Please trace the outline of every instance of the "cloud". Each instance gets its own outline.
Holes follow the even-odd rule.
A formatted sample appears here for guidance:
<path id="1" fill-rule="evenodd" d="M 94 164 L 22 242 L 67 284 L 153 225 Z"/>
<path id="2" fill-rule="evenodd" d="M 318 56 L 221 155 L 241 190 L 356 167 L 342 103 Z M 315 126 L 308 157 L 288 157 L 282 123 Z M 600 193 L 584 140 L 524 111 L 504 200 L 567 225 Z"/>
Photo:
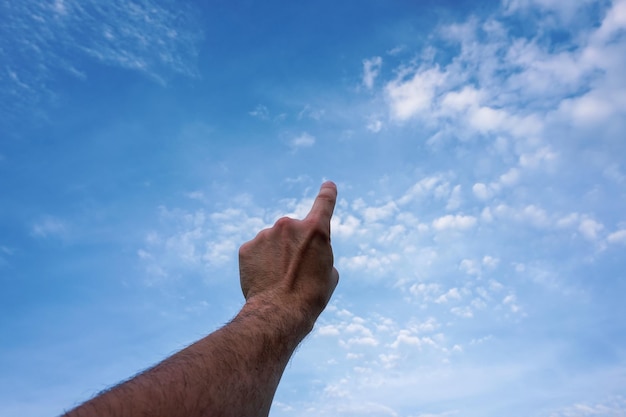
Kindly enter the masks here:
<path id="1" fill-rule="evenodd" d="M 450 310 L 453 314 L 462 318 L 468 319 L 474 317 L 474 314 L 472 310 L 469 306 L 466 306 L 462 307 L 454 307 Z"/>
<path id="2" fill-rule="evenodd" d="M 399 255 L 394 253 L 380 253 L 375 249 L 369 249 L 367 253 L 363 253 L 352 256 L 343 256 L 338 259 L 338 267 L 348 270 L 362 270 L 368 274 L 377 275 L 382 274 L 401 259 Z"/>
<path id="3" fill-rule="evenodd" d="M 579 231 L 582 233 L 584 237 L 590 240 L 595 240 L 599 237 L 598 234 L 605 228 L 602 224 L 592 219 L 585 219 L 581 221 L 579 227 Z"/>
<path id="4" fill-rule="evenodd" d="M 326 110 L 322 108 L 315 108 L 307 104 L 298 114 L 297 119 L 300 120 L 307 118 L 316 121 L 322 120 L 326 113 Z"/>
<path id="5" fill-rule="evenodd" d="M 449 211 L 456 210 L 462 205 L 462 189 L 461 185 L 456 185 L 452 190 L 451 194 L 447 203 L 445 209 Z"/>
<path id="6" fill-rule="evenodd" d="M 249 114 L 250 115 L 261 120 L 268 120 L 270 115 L 269 110 L 266 106 L 262 105 L 257 105 L 254 110 L 250 111 Z"/>
<path id="7" fill-rule="evenodd" d="M 374 133 L 376 133 L 380 132 L 383 126 L 383 125 L 382 121 L 378 120 L 374 120 L 369 123 L 368 123 L 366 127 L 367 129 L 368 130 Z"/>
<path id="8" fill-rule="evenodd" d="M 509 169 L 506 173 L 502 174 L 499 179 L 500 184 L 504 185 L 505 186 L 511 186 L 515 185 L 518 181 L 520 177 L 520 171 L 519 169 L 514 167 L 514 168 Z"/>
<path id="9" fill-rule="evenodd" d="M 437 67 L 426 69 L 420 69 L 416 71 L 412 75 L 403 74 L 396 79 L 388 83 L 385 88 L 387 97 L 391 108 L 391 113 L 394 118 L 400 121 L 406 120 L 429 110 L 433 106 L 437 87 L 441 86 L 446 79 L 445 74 L 440 71 Z"/>
<path id="10" fill-rule="evenodd" d="M 598 403 L 594 403 L 578 402 L 570 406 L 565 407 L 557 411 L 552 412 L 549 417 L 590 417 L 595 416 L 600 417 L 616 417 L 623 416 L 626 411 L 626 400 L 620 396 L 610 398 Z"/>
<path id="11" fill-rule="evenodd" d="M 32 225 L 31 230 L 31 236 L 42 238 L 57 237 L 57 238 L 66 236 L 68 231 L 67 226 L 65 222 L 55 217 L 49 216 L 45 216 L 44 218 L 37 222 Z"/>
<path id="12" fill-rule="evenodd" d="M 476 225 L 477 221 L 476 217 L 464 215 L 447 215 L 438 218 L 433 221 L 433 227 L 438 230 L 454 229 L 461 230 L 466 230 L 471 228 Z"/>
<path id="13" fill-rule="evenodd" d="M 421 283 L 416 283 L 409 288 L 409 292 L 416 297 L 425 301 L 429 301 L 435 299 L 436 294 L 440 293 L 441 289 L 439 285 L 433 283 L 429 284 Z"/>
<path id="14" fill-rule="evenodd" d="M 420 179 L 407 190 L 398 200 L 398 204 L 405 205 L 414 201 L 422 199 L 433 195 L 439 197 L 446 195 L 443 193 L 449 185 L 448 181 L 445 180 L 445 175 L 439 174 L 435 174 Z"/>
<path id="15" fill-rule="evenodd" d="M 528 172 L 553 170 L 576 162 L 562 159 L 570 156 L 577 142 L 564 143 L 560 138 L 567 132 L 582 141 L 585 133 L 594 135 L 610 149 L 619 153 L 619 134 L 626 126 L 624 97 L 626 85 L 621 75 L 626 64 L 626 45 L 623 41 L 625 2 L 563 2 L 547 0 L 513 0 L 505 2 L 500 10 L 485 18 L 474 17 L 465 22 L 442 26 L 434 32 L 432 42 L 414 59 L 395 67 L 396 76 L 385 83 L 381 95 L 386 100 L 390 123 L 401 125 L 410 119 L 420 120 L 421 131 L 432 132 L 427 144 L 434 147 L 443 143 L 493 141 L 493 148 L 503 163 L 500 174 L 492 179 L 477 179 L 472 192 L 482 201 L 488 200 L 528 178 Z M 556 27 L 573 36 L 556 38 L 549 35 L 551 29 L 528 32 L 514 30 L 513 22 L 523 22 L 532 15 L 536 26 Z M 606 175 L 619 181 L 622 176 L 617 168 L 607 169 L 605 164 Z M 607 156 L 609 167 L 616 163 Z M 603 133 L 596 135 L 592 129 L 600 129 Z M 446 55 L 450 59 L 437 59 Z M 515 157 L 517 164 L 510 164 Z"/>
<path id="16" fill-rule="evenodd" d="M 626 229 L 622 229 L 612 233 L 607 237 L 607 241 L 610 243 L 614 244 L 621 243 L 626 243 Z"/>
<path id="17" fill-rule="evenodd" d="M 477 183 L 473 185 L 472 190 L 475 196 L 481 200 L 487 200 L 491 198 L 493 194 L 492 190 L 490 190 L 488 186 L 482 183 Z"/>
<path id="18" fill-rule="evenodd" d="M 317 334 L 321 335 L 322 336 L 339 336 L 340 334 L 340 330 L 336 327 L 338 326 L 330 325 L 324 325 L 326 326 L 321 326 L 317 328 Z"/>
<path id="19" fill-rule="evenodd" d="M 469 275 L 473 275 L 477 276 L 481 275 L 481 268 L 480 264 L 476 261 L 471 259 L 463 259 L 459 265 L 459 269 L 463 271 L 467 274 Z"/>
<path id="20" fill-rule="evenodd" d="M 210 211 L 203 208 L 194 210 L 177 208 L 171 209 L 161 206 L 159 210 L 161 228 L 147 232 L 144 241 L 144 246 L 138 250 L 138 256 L 147 273 L 146 282 L 152 285 L 156 282 L 152 278 L 163 279 L 176 275 L 183 271 L 203 271 L 221 268 L 235 261 L 238 247 L 263 229 L 269 227 L 264 218 L 267 213 L 254 209 L 248 212 L 239 208 L 228 208 L 217 211 Z"/>
<path id="21" fill-rule="evenodd" d="M 86 58 L 101 64 L 139 72 L 161 83 L 175 73 L 193 77 L 197 75 L 196 62 L 198 51 L 197 44 L 203 35 L 191 7 L 160 1 L 132 1 L 114 0 L 103 4 L 95 0 L 65 0 L 47 1 L 26 0 L 17 2 L 1 2 L 0 13 L 7 24 L 0 25 L 0 57 L 4 70 L 0 71 L 1 101 L 12 105 L 1 106 L 6 115 L 27 109 L 32 113 L 32 105 L 46 100 L 60 92 L 54 91 L 52 86 L 57 78 L 67 76 L 82 80 L 89 77 L 86 67 L 77 57 Z"/>
<path id="22" fill-rule="evenodd" d="M 305 132 L 302 133 L 302 134 L 294 138 L 290 141 L 290 146 L 295 149 L 310 147 L 314 145 L 316 141 L 315 137 Z"/>
<path id="23" fill-rule="evenodd" d="M 438 297 L 435 301 L 435 303 L 441 304 L 442 303 L 446 303 L 452 300 L 459 300 L 461 299 L 461 295 L 458 289 L 459 288 L 451 288 L 450 290 Z"/>
<path id="24" fill-rule="evenodd" d="M 378 56 L 363 61 L 363 77 L 362 81 L 364 86 L 369 89 L 373 89 L 374 83 L 380 72 L 382 64 L 382 58 Z"/>
<path id="25" fill-rule="evenodd" d="M 376 207 L 364 207 L 361 211 L 365 221 L 370 222 L 375 222 L 386 219 L 393 215 L 398 209 L 396 203 L 391 201 L 382 206 Z"/>
<path id="26" fill-rule="evenodd" d="M 539 10 L 543 12 L 550 12 L 556 14 L 562 21 L 564 23 L 571 21 L 580 10 L 584 10 L 587 5 L 593 4 L 596 0 L 581 0 L 574 2 L 565 2 L 557 0 L 503 0 L 503 6 L 506 12 L 510 14 L 515 13 Z"/>
<path id="27" fill-rule="evenodd" d="M 540 228 L 545 228 L 551 225 L 550 221 L 550 217 L 546 211 L 546 210 L 533 204 L 528 205 L 524 207 L 511 207 L 505 204 L 500 204 L 490 210 L 491 215 L 501 219 L 506 219 L 530 224 L 535 227 Z"/>
<path id="28" fill-rule="evenodd" d="M 341 213 L 336 213 L 331 221 L 331 229 L 334 236 L 341 238 L 349 238 L 357 233 L 362 230 L 361 222 L 358 218 L 351 214 L 345 215 Z"/>
<path id="29" fill-rule="evenodd" d="M 497 258 L 492 257 L 492 256 L 487 255 L 483 257 L 482 261 L 483 265 L 484 265 L 489 268 L 494 268 L 498 265 L 500 260 Z"/>
<path id="30" fill-rule="evenodd" d="M 3 267 L 9 264 L 8 258 L 14 255 L 15 251 L 15 250 L 9 247 L 2 245 L 0 245 L 0 267 Z"/>
<path id="31" fill-rule="evenodd" d="M 406 330 L 401 330 L 398 335 L 395 341 L 390 346 L 395 349 L 399 347 L 401 344 L 418 347 L 418 348 L 422 346 L 422 341 L 419 337 L 412 335 L 410 331 Z"/>

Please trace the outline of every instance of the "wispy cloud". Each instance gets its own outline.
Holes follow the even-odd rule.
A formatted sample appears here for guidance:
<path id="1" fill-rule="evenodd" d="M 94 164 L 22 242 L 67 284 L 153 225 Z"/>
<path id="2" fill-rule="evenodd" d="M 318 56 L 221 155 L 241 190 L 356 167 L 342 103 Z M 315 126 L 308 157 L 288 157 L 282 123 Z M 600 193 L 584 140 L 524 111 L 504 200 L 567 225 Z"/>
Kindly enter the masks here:
<path id="1" fill-rule="evenodd" d="M 364 86 L 369 89 L 373 89 L 375 81 L 379 74 L 382 66 L 382 58 L 378 56 L 363 61 L 363 77 L 362 81 Z"/>
<path id="2" fill-rule="evenodd" d="M 67 76 L 83 79 L 90 77 L 79 58 L 86 58 L 102 64 L 138 71 L 163 84 L 173 73 L 196 77 L 197 42 L 202 38 L 202 33 L 189 6 L 157 1 L 112 1 L 105 4 L 97 1 L 59 0 L 48 2 L 27 0 L 16 2 L 1 2 L 0 7 L 3 23 L 0 27 L 0 59 L 3 63 L 0 80 L 3 114 L 8 116 L 26 108 L 32 112 L 32 106 L 59 93 L 54 86 L 57 78 Z"/>
<path id="3" fill-rule="evenodd" d="M 65 222 L 55 217 L 47 216 L 36 222 L 32 225 L 31 232 L 32 236 L 41 238 L 56 237 L 63 237 L 67 235 L 68 230 L 67 226 Z"/>
<path id="4" fill-rule="evenodd" d="M 306 132 L 303 133 L 297 136 L 290 141 L 290 145 L 293 149 L 297 149 L 310 147 L 314 145 L 316 141 L 315 137 Z"/>

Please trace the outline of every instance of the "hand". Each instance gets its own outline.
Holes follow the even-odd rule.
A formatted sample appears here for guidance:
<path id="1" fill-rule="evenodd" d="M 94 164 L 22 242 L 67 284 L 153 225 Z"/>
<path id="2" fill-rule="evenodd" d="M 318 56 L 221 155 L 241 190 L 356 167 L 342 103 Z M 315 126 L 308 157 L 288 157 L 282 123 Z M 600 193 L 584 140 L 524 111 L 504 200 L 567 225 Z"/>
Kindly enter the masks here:
<path id="1" fill-rule="evenodd" d="M 326 306 L 338 282 L 339 276 L 333 265 L 334 260 L 330 239 L 330 223 L 337 197 L 337 190 L 335 184 L 329 181 L 322 185 L 311 210 L 304 220 L 297 220 L 285 217 L 278 220 L 273 227 L 262 231 L 252 240 L 242 245 L 239 251 L 240 277 L 243 294 L 248 302 L 256 299 L 285 307 L 293 312 L 300 311 L 313 323 Z"/>

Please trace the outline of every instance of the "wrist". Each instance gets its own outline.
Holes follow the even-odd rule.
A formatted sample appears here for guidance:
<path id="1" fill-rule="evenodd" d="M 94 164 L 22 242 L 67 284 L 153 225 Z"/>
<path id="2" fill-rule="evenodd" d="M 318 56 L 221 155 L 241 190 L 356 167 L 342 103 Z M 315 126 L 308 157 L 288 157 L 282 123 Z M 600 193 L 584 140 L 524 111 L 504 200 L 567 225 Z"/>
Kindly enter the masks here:
<path id="1" fill-rule="evenodd" d="M 260 320 L 260 326 L 279 337 L 285 340 L 293 340 L 297 345 L 306 335 L 312 331 L 316 317 L 307 311 L 302 306 L 289 303 L 268 294 L 259 294 L 247 299 L 245 304 L 236 318 L 240 318 L 244 319 L 253 317 Z"/>

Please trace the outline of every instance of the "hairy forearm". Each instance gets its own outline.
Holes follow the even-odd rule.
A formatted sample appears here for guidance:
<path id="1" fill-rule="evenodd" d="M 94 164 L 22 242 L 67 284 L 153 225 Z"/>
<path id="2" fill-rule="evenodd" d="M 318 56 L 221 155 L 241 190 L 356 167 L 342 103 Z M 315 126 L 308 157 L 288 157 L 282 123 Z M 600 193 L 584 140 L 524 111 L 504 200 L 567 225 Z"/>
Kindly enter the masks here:
<path id="1" fill-rule="evenodd" d="M 195 343 L 129 381 L 119 385 L 68 413 L 65 417 L 145 416 L 182 417 L 219 416 L 248 417 L 267 416 L 275 392 L 285 367 L 298 344 L 311 329 L 313 321 L 293 309 L 285 308 L 260 299 L 251 299 L 228 325 Z"/>

